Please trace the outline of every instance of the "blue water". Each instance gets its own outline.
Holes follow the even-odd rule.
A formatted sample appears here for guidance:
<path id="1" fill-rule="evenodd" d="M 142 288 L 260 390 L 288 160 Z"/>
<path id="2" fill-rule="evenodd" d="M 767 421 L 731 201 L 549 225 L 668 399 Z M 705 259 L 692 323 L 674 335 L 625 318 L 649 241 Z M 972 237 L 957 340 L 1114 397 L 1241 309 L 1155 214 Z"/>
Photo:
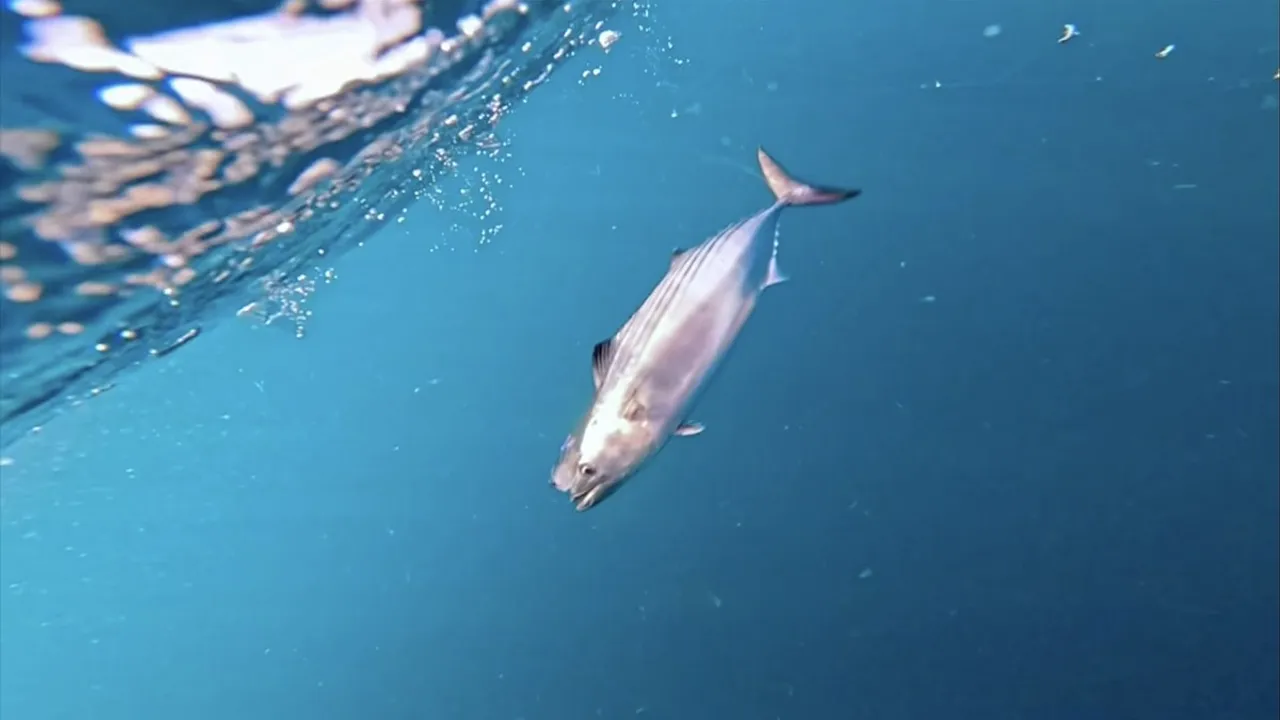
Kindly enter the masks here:
<path id="1" fill-rule="evenodd" d="M 623 35 L 611 51 L 580 54 L 500 122 L 510 155 L 470 161 L 463 177 L 493 192 L 500 208 L 488 217 L 417 201 L 332 265 L 336 280 L 311 296 L 305 340 L 225 312 L 190 345 L 120 375 L 116 387 L 5 446 L 0 533 L 0 717 L 17 720 L 65 718 L 575 720 L 597 718 L 819 720 L 842 718 L 1254 720 L 1280 714 L 1280 412 L 1280 146 L 1275 2 L 924 2 L 842 4 L 798 2 L 663 3 L 607 21 Z M 757 143 L 806 180 L 862 188 L 864 195 L 841 207 L 789 210 L 782 220 L 780 262 L 792 280 L 767 291 L 731 356 L 695 409 L 705 434 L 675 440 L 616 495 L 584 514 L 547 485 L 559 443 L 590 401 L 590 347 L 613 333 L 664 273 L 672 248 L 691 245 L 770 202 L 752 164 Z M 1054 42 L 1066 21 L 1082 31 L 1066 45 Z"/>

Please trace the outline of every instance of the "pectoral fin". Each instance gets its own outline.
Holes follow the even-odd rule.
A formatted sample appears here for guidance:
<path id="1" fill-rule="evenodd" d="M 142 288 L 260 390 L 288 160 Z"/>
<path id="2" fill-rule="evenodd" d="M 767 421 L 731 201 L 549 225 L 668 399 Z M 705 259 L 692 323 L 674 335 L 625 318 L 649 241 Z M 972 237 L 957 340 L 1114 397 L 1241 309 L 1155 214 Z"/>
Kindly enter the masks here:
<path id="1" fill-rule="evenodd" d="M 674 430 L 674 436 L 685 437 L 691 437 L 700 434 L 705 430 L 705 426 L 700 423 L 683 423 Z"/>
<path id="2" fill-rule="evenodd" d="M 636 396 L 632 395 L 624 404 L 622 410 L 622 417 L 628 421 L 637 422 L 641 421 L 649 411 Z"/>

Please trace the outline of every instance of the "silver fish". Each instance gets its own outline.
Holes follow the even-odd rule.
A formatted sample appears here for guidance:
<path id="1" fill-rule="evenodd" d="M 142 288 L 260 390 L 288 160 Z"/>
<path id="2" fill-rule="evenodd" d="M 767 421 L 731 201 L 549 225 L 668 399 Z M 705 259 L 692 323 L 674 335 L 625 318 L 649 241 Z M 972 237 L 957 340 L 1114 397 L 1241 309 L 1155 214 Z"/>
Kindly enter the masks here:
<path id="1" fill-rule="evenodd" d="M 569 496 L 579 511 L 589 509 L 609 495 L 673 436 L 693 436 L 703 431 L 703 425 L 686 421 L 689 407 L 735 340 L 763 290 L 786 280 L 777 263 L 777 223 L 782 210 L 789 206 L 836 204 L 857 196 L 861 190 L 815 187 L 793 178 L 761 148 L 756 152 L 764 179 L 776 199 L 772 205 L 690 249 L 674 252 L 666 275 L 613 338 L 598 343 L 593 350 L 594 399 L 582 421 L 561 447 L 560 457 L 551 474 L 551 484 Z"/>

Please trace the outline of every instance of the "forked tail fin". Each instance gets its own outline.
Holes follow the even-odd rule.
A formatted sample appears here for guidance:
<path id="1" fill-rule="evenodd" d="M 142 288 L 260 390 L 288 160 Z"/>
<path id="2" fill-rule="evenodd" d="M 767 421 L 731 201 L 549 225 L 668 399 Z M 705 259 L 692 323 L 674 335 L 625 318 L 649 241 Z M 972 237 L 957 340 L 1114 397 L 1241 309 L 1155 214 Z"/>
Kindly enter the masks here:
<path id="1" fill-rule="evenodd" d="M 769 187 L 777 200 L 783 204 L 795 206 L 836 204 L 861 195 L 862 190 L 824 187 L 810 185 L 792 176 L 760 147 L 757 152 L 760 168 Z"/>

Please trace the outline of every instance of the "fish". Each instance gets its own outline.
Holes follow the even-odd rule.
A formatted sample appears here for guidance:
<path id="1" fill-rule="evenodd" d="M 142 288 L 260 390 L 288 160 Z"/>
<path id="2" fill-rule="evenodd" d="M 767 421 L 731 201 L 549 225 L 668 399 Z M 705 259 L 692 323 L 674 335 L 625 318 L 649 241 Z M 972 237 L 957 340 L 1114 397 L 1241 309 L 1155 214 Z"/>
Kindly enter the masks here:
<path id="1" fill-rule="evenodd" d="M 833 205 L 859 196 L 862 190 L 811 185 L 792 176 L 761 147 L 756 156 L 762 175 L 775 200 L 768 207 L 727 227 L 695 247 L 673 252 L 666 275 L 615 335 L 594 345 L 592 352 L 593 399 L 583 417 L 561 445 L 559 458 L 551 471 L 551 486 L 568 495 L 578 511 L 588 510 L 613 493 L 672 438 L 700 435 L 705 426 L 686 418 L 690 408 L 735 341 L 763 291 L 788 279 L 778 265 L 778 220 L 787 207 Z"/>

